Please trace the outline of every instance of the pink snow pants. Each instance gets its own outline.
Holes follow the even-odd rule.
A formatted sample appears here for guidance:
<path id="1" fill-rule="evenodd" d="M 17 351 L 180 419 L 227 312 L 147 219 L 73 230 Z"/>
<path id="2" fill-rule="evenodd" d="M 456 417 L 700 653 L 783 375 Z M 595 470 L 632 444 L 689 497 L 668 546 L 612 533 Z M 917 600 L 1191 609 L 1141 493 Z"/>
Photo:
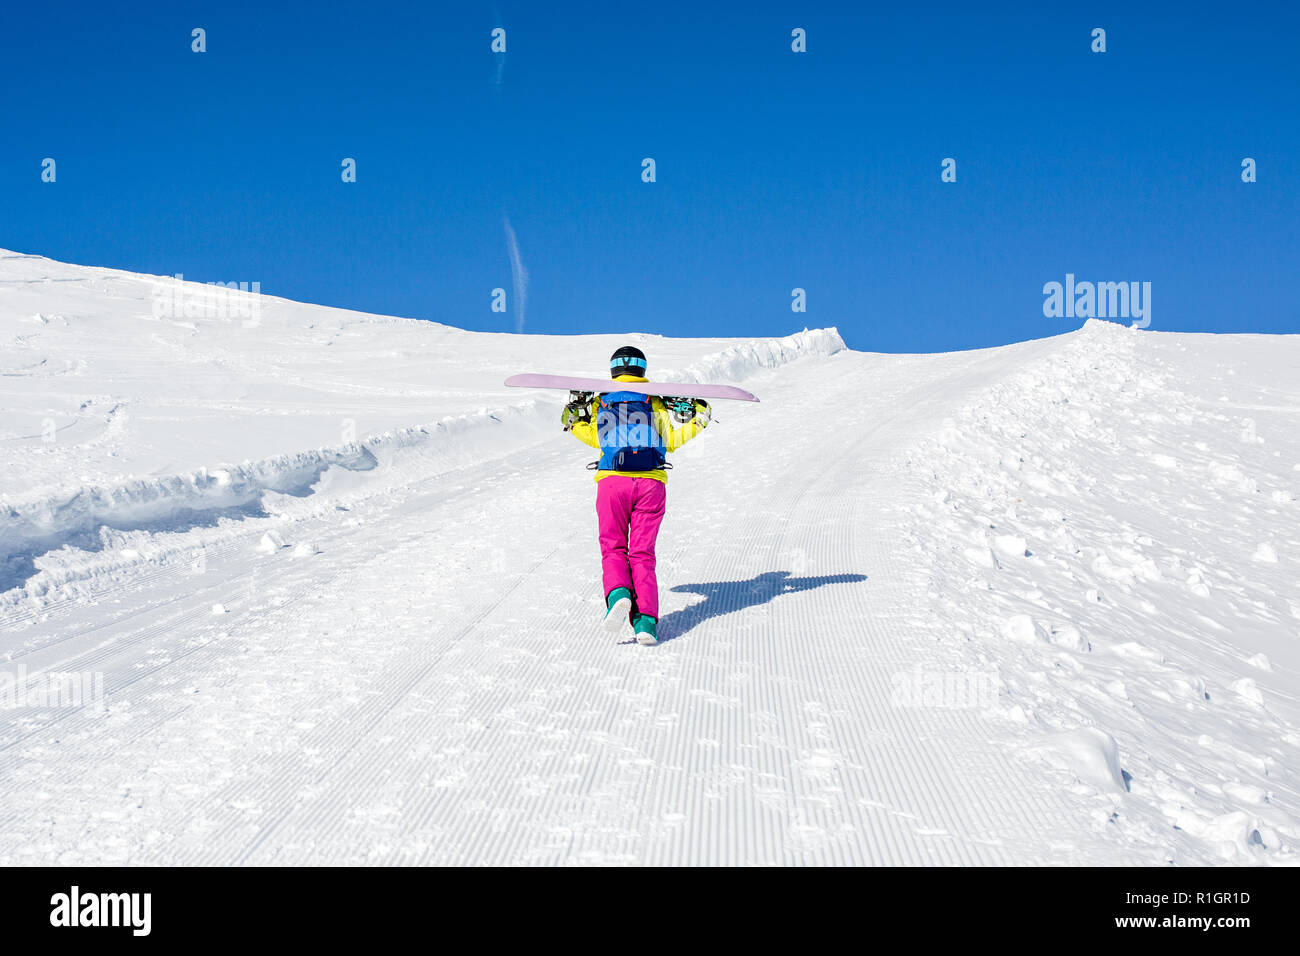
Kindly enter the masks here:
<path id="1" fill-rule="evenodd" d="M 625 587 L 633 593 L 636 611 L 657 619 L 659 610 L 656 573 L 655 542 L 666 508 L 666 483 L 650 478 L 610 475 L 597 481 L 597 508 L 605 597 L 616 588 Z"/>

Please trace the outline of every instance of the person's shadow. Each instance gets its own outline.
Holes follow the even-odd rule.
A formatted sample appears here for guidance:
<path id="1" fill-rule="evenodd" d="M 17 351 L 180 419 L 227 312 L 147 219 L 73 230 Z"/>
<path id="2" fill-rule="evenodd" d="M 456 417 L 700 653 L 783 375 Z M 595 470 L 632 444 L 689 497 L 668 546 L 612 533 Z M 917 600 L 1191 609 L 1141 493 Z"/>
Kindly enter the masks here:
<path id="1" fill-rule="evenodd" d="M 789 571 L 770 571 L 744 581 L 730 581 L 680 585 L 672 588 L 673 592 L 702 594 L 705 599 L 686 608 L 669 613 L 658 621 L 659 643 L 679 637 L 706 620 L 772 601 L 778 596 L 834 584 L 858 583 L 867 580 L 866 574 L 846 573 L 792 578 Z"/>

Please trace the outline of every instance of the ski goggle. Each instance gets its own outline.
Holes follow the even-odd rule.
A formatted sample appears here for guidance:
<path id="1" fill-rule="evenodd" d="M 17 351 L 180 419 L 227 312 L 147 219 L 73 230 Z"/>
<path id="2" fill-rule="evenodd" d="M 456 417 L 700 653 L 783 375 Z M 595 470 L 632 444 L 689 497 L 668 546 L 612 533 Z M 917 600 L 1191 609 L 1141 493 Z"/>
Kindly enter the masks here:
<path id="1" fill-rule="evenodd" d="M 640 373 L 644 373 L 647 367 L 645 359 L 630 356 L 618 358 L 611 363 L 611 371 L 619 372 L 624 370 L 633 371 Z"/>

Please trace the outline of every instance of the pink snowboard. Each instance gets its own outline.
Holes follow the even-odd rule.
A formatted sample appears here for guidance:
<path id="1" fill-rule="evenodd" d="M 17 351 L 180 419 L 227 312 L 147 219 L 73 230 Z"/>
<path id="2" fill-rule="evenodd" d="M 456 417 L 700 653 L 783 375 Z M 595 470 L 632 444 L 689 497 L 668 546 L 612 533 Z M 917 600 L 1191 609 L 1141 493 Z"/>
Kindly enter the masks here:
<path id="1" fill-rule="evenodd" d="M 758 398 L 749 392 L 734 386 L 690 383 L 634 382 L 617 382 L 610 379 L 588 378 L 532 373 L 512 375 L 503 382 L 506 386 L 526 388 L 558 389 L 574 391 L 594 392 L 633 391 L 655 396 L 691 398 L 712 400 L 719 399 L 758 402 Z"/>

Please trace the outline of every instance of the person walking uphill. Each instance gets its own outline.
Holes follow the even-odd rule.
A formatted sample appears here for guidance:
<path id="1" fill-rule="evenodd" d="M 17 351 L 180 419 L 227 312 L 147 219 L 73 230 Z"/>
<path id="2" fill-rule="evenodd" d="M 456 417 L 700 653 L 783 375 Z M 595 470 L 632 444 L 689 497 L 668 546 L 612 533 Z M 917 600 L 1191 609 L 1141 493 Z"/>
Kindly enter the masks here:
<path id="1" fill-rule="evenodd" d="M 580 394 L 565 407 L 562 418 L 565 429 L 583 442 L 602 451 L 596 469 L 598 519 L 606 609 L 605 624 L 613 632 L 630 622 L 639 644 L 657 644 L 658 596 L 655 543 L 666 508 L 667 453 L 679 448 L 710 424 L 710 405 L 702 400 L 662 398 L 628 390 L 616 390 L 595 395 Z M 625 383 L 646 382 L 646 356 L 636 347 L 622 347 L 611 356 L 611 379 Z"/>

